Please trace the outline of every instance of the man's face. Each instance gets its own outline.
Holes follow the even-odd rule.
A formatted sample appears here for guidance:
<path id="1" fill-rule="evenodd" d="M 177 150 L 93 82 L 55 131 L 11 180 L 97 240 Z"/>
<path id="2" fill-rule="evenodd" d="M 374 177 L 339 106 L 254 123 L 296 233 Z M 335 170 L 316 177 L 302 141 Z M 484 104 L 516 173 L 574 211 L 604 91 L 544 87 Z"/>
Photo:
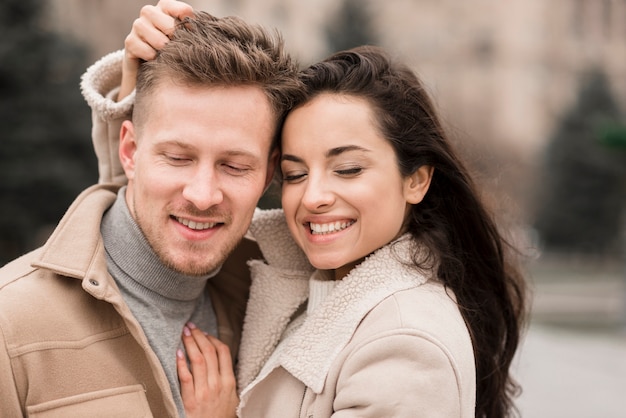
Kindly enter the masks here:
<path id="1" fill-rule="evenodd" d="M 247 231 L 256 205 L 273 174 L 275 159 L 270 153 L 275 124 L 268 99 L 258 87 L 250 86 L 224 87 L 186 87 L 162 82 L 149 99 L 144 126 L 139 130 L 130 121 L 124 122 L 121 132 L 120 157 L 129 181 L 126 196 L 126 200 L 132 215 L 154 250 L 166 266 L 189 275 L 201 275 L 212 271 L 221 265 Z"/>

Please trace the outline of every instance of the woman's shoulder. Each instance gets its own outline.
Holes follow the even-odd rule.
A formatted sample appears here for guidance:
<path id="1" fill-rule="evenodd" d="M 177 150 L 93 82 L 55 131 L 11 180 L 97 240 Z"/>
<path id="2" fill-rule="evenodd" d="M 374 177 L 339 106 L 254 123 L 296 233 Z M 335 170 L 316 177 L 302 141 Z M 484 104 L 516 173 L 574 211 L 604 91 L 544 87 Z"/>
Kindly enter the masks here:
<path id="1" fill-rule="evenodd" d="M 394 293 L 377 304 L 362 321 L 355 333 L 355 338 L 370 339 L 378 336 L 403 334 L 414 335 L 417 339 L 428 340 L 443 347 L 457 347 L 461 349 L 472 349 L 471 339 L 453 293 L 439 282 L 434 280 L 429 280 L 424 284 Z"/>
<path id="2" fill-rule="evenodd" d="M 421 285 L 393 293 L 373 308 L 358 326 L 349 343 L 334 363 L 335 367 L 330 374 L 330 382 L 334 376 L 342 376 L 341 386 L 338 381 L 336 392 L 341 399 L 353 400 L 354 393 L 361 394 L 364 388 L 374 388 L 364 395 L 371 404 L 382 405 L 408 394 L 402 401 L 393 404 L 409 405 L 409 409 L 422 411 L 427 416 L 473 416 L 475 387 L 475 372 L 473 348 L 469 334 L 454 300 L 445 291 L 442 285 L 432 280 Z M 397 415 L 397 411 L 389 414 Z"/>

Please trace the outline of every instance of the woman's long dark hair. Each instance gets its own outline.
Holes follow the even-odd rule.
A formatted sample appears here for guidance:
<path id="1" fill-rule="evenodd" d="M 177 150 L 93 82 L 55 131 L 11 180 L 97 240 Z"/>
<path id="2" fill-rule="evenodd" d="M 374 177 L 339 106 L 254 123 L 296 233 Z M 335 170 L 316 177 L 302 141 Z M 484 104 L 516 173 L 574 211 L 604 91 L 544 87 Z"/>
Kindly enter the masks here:
<path id="1" fill-rule="evenodd" d="M 513 400 L 521 388 L 510 376 L 510 366 L 520 340 L 525 318 L 525 281 L 510 255 L 515 253 L 500 234 L 494 220 L 481 201 L 471 177 L 448 140 L 431 100 L 417 76 L 406 66 L 394 62 L 378 47 L 364 46 L 334 54 L 325 60 L 302 71 L 301 78 L 306 88 L 296 103 L 296 107 L 325 92 L 350 95 L 366 99 L 372 106 L 381 132 L 394 148 L 400 171 L 407 176 L 423 165 L 435 167 L 430 187 L 423 201 L 411 208 L 407 228 L 417 242 L 423 243 L 430 253 L 425 257 L 416 255 L 413 261 L 419 269 L 437 267 L 437 277 L 455 293 L 458 305 L 469 329 L 474 349 L 477 381 L 476 418 L 496 418 L 510 416 L 515 411 Z"/>

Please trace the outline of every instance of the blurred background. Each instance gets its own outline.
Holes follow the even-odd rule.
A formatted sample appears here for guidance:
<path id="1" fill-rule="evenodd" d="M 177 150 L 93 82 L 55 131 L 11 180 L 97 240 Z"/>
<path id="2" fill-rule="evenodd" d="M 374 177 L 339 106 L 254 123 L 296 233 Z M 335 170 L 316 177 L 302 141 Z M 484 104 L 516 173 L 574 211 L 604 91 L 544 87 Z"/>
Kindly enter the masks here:
<path id="1" fill-rule="evenodd" d="M 529 330 L 515 367 L 525 389 L 518 403 L 525 417 L 623 417 L 626 403 L 623 391 L 626 386 L 626 0 L 315 0 L 195 0 L 188 3 L 219 16 L 234 14 L 282 31 L 288 48 L 304 66 L 338 50 L 366 43 L 383 46 L 413 67 L 431 91 L 452 137 L 466 158 L 504 230 L 522 251 L 534 298 Z M 90 140 L 91 115 L 79 92 L 79 76 L 98 58 L 119 48 L 145 0 L 1 0 L 0 13 L 0 265 L 42 244 L 79 191 L 97 181 L 96 163 Z M 269 194 L 260 204 L 273 207 L 278 202 Z"/>

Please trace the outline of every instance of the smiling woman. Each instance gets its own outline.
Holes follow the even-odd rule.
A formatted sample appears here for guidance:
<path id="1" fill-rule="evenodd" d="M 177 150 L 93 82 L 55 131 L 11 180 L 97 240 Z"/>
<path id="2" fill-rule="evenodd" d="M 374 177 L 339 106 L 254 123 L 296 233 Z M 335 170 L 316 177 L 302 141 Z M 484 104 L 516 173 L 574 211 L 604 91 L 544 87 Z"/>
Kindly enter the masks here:
<path id="1" fill-rule="evenodd" d="M 286 118 L 281 139 L 282 211 L 258 213 L 250 229 L 268 262 L 251 262 L 253 281 L 242 341 L 238 377 L 241 388 L 240 417 L 286 416 L 330 416 L 338 412 L 356 413 L 360 416 L 429 417 L 504 417 L 513 414 L 513 399 L 518 387 L 509 373 L 524 321 L 524 281 L 512 260 L 513 249 L 501 238 L 494 221 L 480 200 L 471 179 L 446 136 L 433 105 L 417 77 L 404 65 L 395 63 L 378 47 L 362 47 L 338 53 L 300 73 L 305 89 Z M 315 270 L 309 271 L 299 256 L 289 249 L 293 238 Z"/>
<path id="2" fill-rule="evenodd" d="M 375 250 L 387 244 L 404 232 L 405 219 L 411 205 L 419 203 L 427 192 L 432 174 L 431 166 L 423 166 L 405 178 L 399 171 L 393 147 L 384 137 L 378 128 L 370 105 L 365 99 L 352 95 L 323 93 L 289 113 L 283 129 L 281 169 L 283 177 L 282 204 L 291 233 L 315 268 L 335 270 L 335 279 L 339 280 L 357 263 Z"/>

